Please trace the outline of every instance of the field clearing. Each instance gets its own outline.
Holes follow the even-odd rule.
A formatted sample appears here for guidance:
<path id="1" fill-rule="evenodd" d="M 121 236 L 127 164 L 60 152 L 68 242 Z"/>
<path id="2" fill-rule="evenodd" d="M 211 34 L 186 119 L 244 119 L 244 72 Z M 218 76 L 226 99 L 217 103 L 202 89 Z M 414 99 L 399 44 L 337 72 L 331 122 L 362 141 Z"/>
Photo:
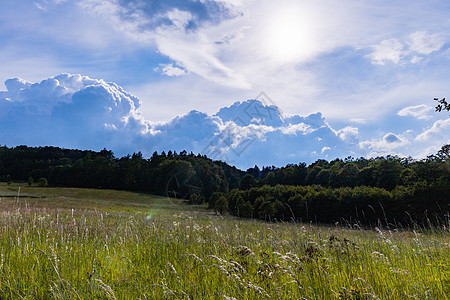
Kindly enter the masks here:
<path id="1" fill-rule="evenodd" d="M 217 216 L 203 206 L 189 206 L 178 200 L 144 194 L 106 190 L 28 187 L 24 184 L 0 184 L 0 299 L 251 299 L 447 299 L 450 292 L 450 236 L 448 228 L 397 232 L 380 229 L 360 230 L 292 223 L 270 223 Z"/>

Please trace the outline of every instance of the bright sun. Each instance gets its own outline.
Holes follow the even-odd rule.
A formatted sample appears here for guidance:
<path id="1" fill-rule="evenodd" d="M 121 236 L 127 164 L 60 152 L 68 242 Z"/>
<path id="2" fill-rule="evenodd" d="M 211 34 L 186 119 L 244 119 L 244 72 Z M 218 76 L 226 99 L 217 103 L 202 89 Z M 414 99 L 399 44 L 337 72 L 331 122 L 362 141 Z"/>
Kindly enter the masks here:
<path id="1" fill-rule="evenodd" d="M 314 30 L 313 25 L 314 23 L 306 13 L 297 8 L 286 8 L 271 13 L 267 19 L 264 25 L 263 45 L 266 53 L 275 60 L 281 62 L 286 62 L 295 61 L 304 58 L 310 54 L 314 45 L 313 30 Z"/>

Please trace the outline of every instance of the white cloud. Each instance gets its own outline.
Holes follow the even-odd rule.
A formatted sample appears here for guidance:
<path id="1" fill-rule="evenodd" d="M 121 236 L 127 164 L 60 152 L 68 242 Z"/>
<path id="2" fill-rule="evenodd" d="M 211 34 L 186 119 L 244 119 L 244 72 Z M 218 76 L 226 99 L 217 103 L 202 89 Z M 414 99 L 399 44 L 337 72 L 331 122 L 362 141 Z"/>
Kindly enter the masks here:
<path id="1" fill-rule="evenodd" d="M 297 135 L 297 133 L 303 134 L 303 135 L 311 133 L 317 130 L 317 128 L 311 128 L 311 126 L 304 123 L 301 123 L 297 124 L 289 124 L 289 126 L 283 127 L 281 130 L 284 134 Z"/>
<path id="2" fill-rule="evenodd" d="M 189 71 L 197 74 L 213 82 L 230 87 L 242 89 L 248 89 L 252 86 L 246 81 L 244 77 L 238 74 L 232 69 L 219 60 L 215 54 L 215 47 L 208 37 L 201 35 L 189 34 L 187 35 L 183 32 L 172 32 L 161 31 L 155 38 L 159 51 L 172 59 Z"/>
<path id="3" fill-rule="evenodd" d="M 160 67 L 155 68 L 154 71 L 161 71 L 162 74 L 170 77 L 174 77 L 186 75 L 188 74 L 186 71 L 180 68 L 175 66 L 171 63 L 169 64 L 160 64 Z"/>
<path id="4" fill-rule="evenodd" d="M 39 3 L 37 2 L 32 3 L 39 9 L 43 11 L 46 11 L 47 9 Z"/>
<path id="5" fill-rule="evenodd" d="M 182 11 L 176 8 L 171 10 L 166 13 L 167 18 L 172 22 L 174 26 L 178 29 L 184 30 L 189 23 L 193 18 L 192 14 L 186 11 Z"/>
<path id="6" fill-rule="evenodd" d="M 217 32 L 213 32 L 199 28 L 196 30 L 189 30 L 188 26 L 193 19 L 192 13 L 175 8 L 163 14 L 158 13 L 151 15 L 146 14 L 141 10 L 131 10 L 112 0 L 85 0 L 81 5 L 96 14 L 110 21 L 112 26 L 117 30 L 140 43 L 147 44 L 154 42 L 160 53 L 167 56 L 188 71 L 199 75 L 210 81 L 226 86 L 241 89 L 249 89 L 252 85 L 241 75 L 222 61 L 218 56 L 217 44 L 213 42 L 216 37 Z M 164 22 L 165 18 L 169 20 L 171 24 Z"/>
<path id="7" fill-rule="evenodd" d="M 367 151 L 365 155 L 372 157 L 378 156 L 382 156 L 396 154 L 394 150 L 409 144 L 407 137 L 402 135 L 397 135 L 393 133 L 387 133 L 380 139 L 375 139 L 368 141 L 363 141 L 358 144 L 363 149 Z"/>
<path id="8" fill-rule="evenodd" d="M 12 78 L 14 79 L 9 79 L 5 81 L 5 86 L 7 89 L 9 93 L 16 93 L 23 89 L 27 88 L 27 87 L 31 86 L 31 82 L 24 80 L 20 78 Z"/>
<path id="9" fill-rule="evenodd" d="M 420 134 L 414 139 L 417 141 L 424 142 L 429 140 L 433 138 L 444 138 L 444 140 L 449 137 L 450 122 L 450 118 L 448 118 L 448 119 L 435 121 L 431 127 Z"/>
<path id="10" fill-rule="evenodd" d="M 394 63 L 399 63 L 401 59 L 404 55 L 404 45 L 396 39 L 389 39 L 387 40 L 383 40 L 380 44 L 372 46 L 373 52 L 370 54 L 368 56 L 374 64 L 384 65 L 386 61 L 390 61 Z"/>
<path id="11" fill-rule="evenodd" d="M 257 100 L 246 100 L 248 101 L 241 102 L 237 101 L 230 106 L 221 108 L 217 114 L 222 120 L 227 121 L 232 121 L 236 122 L 239 126 L 246 126 L 252 124 L 268 125 L 269 126 L 279 127 L 285 124 L 282 114 L 279 108 L 275 106 L 271 103 L 263 103 Z"/>
<path id="12" fill-rule="evenodd" d="M 363 124 L 367 123 L 369 121 L 368 119 L 360 118 L 350 118 L 350 122 L 356 123 Z"/>
<path id="13" fill-rule="evenodd" d="M 444 44 L 442 37 L 438 34 L 429 34 L 425 31 L 419 31 L 410 35 L 410 39 L 409 46 L 410 50 L 421 54 L 428 55 L 432 53 L 441 49 Z"/>
<path id="14" fill-rule="evenodd" d="M 433 118 L 428 114 L 434 110 L 433 107 L 423 104 L 415 106 L 409 106 L 402 109 L 397 113 L 400 116 L 411 116 L 420 120 L 427 120 L 431 118 Z"/>
<path id="15" fill-rule="evenodd" d="M 413 56 L 410 61 L 410 62 L 414 64 L 417 63 L 418 63 L 423 60 L 423 57 Z"/>
<path id="16" fill-rule="evenodd" d="M 379 44 L 372 46 L 373 52 L 366 56 L 371 59 L 373 64 L 384 65 L 388 60 L 396 64 L 403 62 L 406 57 L 409 57 L 409 61 L 412 63 L 417 63 L 423 60 L 423 56 L 417 56 L 420 55 L 428 55 L 441 49 L 444 44 L 444 39 L 438 34 L 429 34 L 425 31 L 418 31 L 409 35 L 409 39 L 407 41 L 403 42 L 395 38 L 384 40 Z"/>
<path id="17" fill-rule="evenodd" d="M 337 136 L 342 140 L 346 142 L 352 143 L 356 143 L 358 141 L 359 137 L 359 132 L 358 128 L 348 126 L 346 127 L 341 129 L 337 131 L 336 132 Z"/>
<path id="18" fill-rule="evenodd" d="M 329 147 L 323 147 L 321 151 L 322 155 L 325 151 L 331 150 L 331 148 Z"/>
<path id="19" fill-rule="evenodd" d="M 151 135 L 155 133 L 148 122 L 144 120 L 140 113 L 140 100 L 116 84 L 90 78 L 86 76 L 66 74 L 62 74 L 33 84 L 17 78 L 6 82 L 7 91 L 0 92 L 0 116 L 1 140 L 6 144 L 14 145 L 21 144 L 36 144 L 41 145 L 48 144 L 72 147 L 99 149 L 103 144 L 120 149 L 126 148 L 131 151 L 132 141 L 141 135 Z M 10 101 L 3 101 L 8 97 Z"/>
<path id="20" fill-rule="evenodd" d="M 441 148 L 442 148 L 443 144 L 435 144 L 437 145 L 433 145 L 424 149 L 416 155 L 413 157 L 419 160 L 427 157 L 428 156 L 436 154 Z M 449 138 L 445 144 L 450 144 L 450 138 Z"/>

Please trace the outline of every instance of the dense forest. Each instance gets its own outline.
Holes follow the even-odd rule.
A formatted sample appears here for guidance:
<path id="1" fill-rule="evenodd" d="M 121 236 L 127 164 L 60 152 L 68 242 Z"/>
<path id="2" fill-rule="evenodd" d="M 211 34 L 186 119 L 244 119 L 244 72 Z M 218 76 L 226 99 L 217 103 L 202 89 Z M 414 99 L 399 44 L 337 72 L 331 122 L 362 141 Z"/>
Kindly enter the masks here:
<path id="1" fill-rule="evenodd" d="M 242 178 L 239 190 L 233 190 L 226 195 L 214 194 L 212 200 L 224 196 L 227 200 L 228 208 L 233 214 L 243 217 L 252 217 L 267 220 L 298 220 L 309 222 L 321 222 L 325 223 L 344 222 L 360 225 L 409 226 L 413 225 L 448 224 L 450 204 L 450 145 L 445 145 L 436 154 L 419 161 L 391 156 L 368 159 L 364 158 L 354 159 L 350 157 L 344 160 L 338 159 L 331 161 L 319 160 L 308 166 L 304 163 L 288 166 L 278 169 L 274 167 L 260 169 L 256 166 L 248 170 L 246 175 Z"/>
<path id="2" fill-rule="evenodd" d="M 196 198 L 195 202 L 202 202 L 210 198 L 213 192 L 220 192 L 225 193 L 239 186 L 241 179 L 245 173 L 220 161 L 213 161 L 205 156 L 197 155 L 183 151 L 179 153 L 170 151 L 159 154 L 155 152 L 150 159 L 145 159 L 140 152 L 117 159 L 112 152 L 105 149 L 99 152 L 64 149 L 56 147 L 35 147 L 19 146 L 14 148 L 0 147 L 0 177 L 3 181 L 18 180 L 32 182 L 44 178 L 50 185 L 55 186 L 93 188 L 105 188 L 134 191 L 138 191 L 180 198 Z"/>
<path id="3" fill-rule="evenodd" d="M 20 146 L 12 148 L 0 147 L 0 181 L 27 181 L 32 184 L 72 187 L 107 188 L 145 192 L 185 199 L 192 203 L 208 202 L 209 207 L 221 213 L 227 212 L 240 217 L 255 218 L 271 221 L 296 221 L 325 223 L 346 222 L 359 225 L 408 226 L 415 224 L 423 225 L 448 222 L 448 214 L 450 202 L 450 145 L 445 145 L 436 154 L 419 161 L 391 156 L 367 159 L 359 158 L 336 159 L 332 161 L 319 160 L 309 165 L 303 163 L 288 165 L 283 168 L 254 166 L 245 172 L 220 161 L 213 161 L 204 155 L 182 152 L 155 153 L 147 160 L 140 152 L 117 159 L 112 152 L 105 149 L 100 152 L 63 149 L 56 147 L 34 147 Z"/>

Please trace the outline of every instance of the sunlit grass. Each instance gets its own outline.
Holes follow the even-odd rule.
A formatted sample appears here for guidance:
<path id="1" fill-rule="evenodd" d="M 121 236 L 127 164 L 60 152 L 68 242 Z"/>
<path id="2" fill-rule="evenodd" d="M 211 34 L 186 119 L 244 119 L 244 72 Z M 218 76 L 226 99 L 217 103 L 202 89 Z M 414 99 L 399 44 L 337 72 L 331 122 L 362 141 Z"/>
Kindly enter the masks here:
<path id="1" fill-rule="evenodd" d="M 411 231 L 395 232 L 381 229 L 368 231 L 284 223 L 269 223 L 216 216 L 202 207 L 185 205 L 166 198 L 126 192 L 80 189 L 29 188 L 22 185 L 20 191 L 23 197 L 17 197 L 19 185 L 0 185 L 1 208 L 0 217 L 0 298 L 24 299 L 168 299 L 303 299 L 447 299 L 450 292 L 450 234 L 444 229 L 416 232 Z"/>

